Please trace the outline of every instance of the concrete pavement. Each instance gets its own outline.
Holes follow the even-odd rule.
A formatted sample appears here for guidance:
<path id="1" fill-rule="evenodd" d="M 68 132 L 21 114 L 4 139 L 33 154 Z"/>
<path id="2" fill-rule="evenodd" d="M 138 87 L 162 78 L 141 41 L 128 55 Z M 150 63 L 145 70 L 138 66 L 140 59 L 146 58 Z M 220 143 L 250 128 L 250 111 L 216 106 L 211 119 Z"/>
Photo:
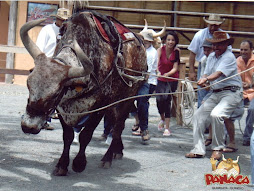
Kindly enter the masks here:
<path id="1" fill-rule="evenodd" d="M 53 177 L 51 173 L 62 151 L 62 131 L 61 126 L 58 120 L 53 120 L 52 123 L 56 130 L 50 131 L 43 130 L 37 135 L 26 135 L 21 131 L 20 124 L 20 118 L 25 110 L 28 95 L 28 91 L 25 86 L 0 84 L 0 191 L 33 190 L 61 190 L 65 191 L 70 190 L 113 191 L 174 191 L 235 190 L 242 190 L 246 191 L 251 190 L 250 186 L 239 185 L 235 184 L 214 184 L 207 186 L 205 182 L 205 174 L 210 174 L 212 171 L 210 160 L 211 151 L 209 147 L 205 158 L 199 159 L 188 159 L 183 156 L 192 149 L 192 129 L 188 127 L 177 126 L 174 117 L 171 122 L 172 137 L 163 137 L 162 132 L 158 132 L 157 125 L 159 118 L 154 98 L 151 98 L 149 113 L 149 129 L 151 136 L 150 145 L 141 145 L 141 137 L 131 136 L 131 127 L 134 123 L 134 119 L 127 119 L 126 123 L 126 127 L 123 133 L 124 153 L 124 159 L 113 161 L 111 169 L 104 169 L 98 168 L 100 160 L 106 151 L 108 146 L 104 141 L 100 141 L 99 138 L 103 131 L 103 122 L 101 122 L 95 131 L 93 138 L 86 151 L 88 164 L 84 172 L 80 173 L 76 173 L 72 171 L 70 162 L 69 172 L 67 177 Z M 235 153 L 226 153 L 224 158 L 231 158 L 235 160 L 239 155 L 240 174 L 244 176 L 250 176 L 251 172 L 250 165 L 250 154 L 249 147 L 242 146 L 242 135 L 238 123 L 236 123 L 236 140 L 239 150 Z M 71 160 L 74 158 L 78 150 L 78 145 L 72 145 L 70 156 Z M 245 115 L 240 122 L 242 130 L 245 126 Z"/>

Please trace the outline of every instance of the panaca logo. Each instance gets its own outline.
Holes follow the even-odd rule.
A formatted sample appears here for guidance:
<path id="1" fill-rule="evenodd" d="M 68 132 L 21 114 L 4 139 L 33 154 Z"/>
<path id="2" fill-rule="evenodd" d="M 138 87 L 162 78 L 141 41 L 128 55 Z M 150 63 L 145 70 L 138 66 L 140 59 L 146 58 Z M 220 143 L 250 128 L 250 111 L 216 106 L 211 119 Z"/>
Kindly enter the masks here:
<path id="1" fill-rule="evenodd" d="M 238 185 L 249 184 L 250 182 L 247 176 L 243 177 L 244 176 L 240 175 L 240 167 L 238 163 L 239 159 L 239 155 L 237 158 L 237 160 L 233 160 L 230 158 L 226 159 L 225 160 L 224 155 L 222 155 L 222 160 L 223 161 L 219 162 L 211 157 L 210 161 L 212 165 L 212 174 L 206 174 L 205 176 L 205 180 L 207 185 L 214 184 L 236 184 Z"/>

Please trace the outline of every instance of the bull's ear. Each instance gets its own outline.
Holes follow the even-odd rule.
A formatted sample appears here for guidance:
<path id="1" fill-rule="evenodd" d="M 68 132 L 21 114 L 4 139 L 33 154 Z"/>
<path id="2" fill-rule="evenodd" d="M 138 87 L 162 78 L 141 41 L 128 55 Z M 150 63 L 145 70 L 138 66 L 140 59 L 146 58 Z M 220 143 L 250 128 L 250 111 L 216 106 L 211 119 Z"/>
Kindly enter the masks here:
<path id="1" fill-rule="evenodd" d="M 92 72 L 88 72 L 82 67 L 70 67 L 69 71 L 68 72 L 68 78 L 73 79 L 71 78 L 76 78 L 85 76 L 91 73 Z"/>
<path id="2" fill-rule="evenodd" d="M 75 38 L 73 43 L 74 47 L 74 48 L 76 52 L 77 56 L 82 64 L 84 69 L 86 73 L 86 75 L 90 74 L 93 70 L 94 68 L 93 64 L 81 48 Z"/>

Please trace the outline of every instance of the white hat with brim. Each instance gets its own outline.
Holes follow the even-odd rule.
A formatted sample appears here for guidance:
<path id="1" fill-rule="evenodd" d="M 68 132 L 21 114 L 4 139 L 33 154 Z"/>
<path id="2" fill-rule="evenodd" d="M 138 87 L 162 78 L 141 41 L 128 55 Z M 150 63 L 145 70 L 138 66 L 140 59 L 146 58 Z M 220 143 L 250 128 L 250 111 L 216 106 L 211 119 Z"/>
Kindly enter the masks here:
<path id="1" fill-rule="evenodd" d="M 152 42 L 154 41 L 153 34 L 150 32 L 142 32 L 140 33 L 144 38 L 144 40 Z"/>
<path id="2" fill-rule="evenodd" d="M 214 25 L 221 25 L 225 20 L 226 19 L 222 19 L 219 15 L 215 14 L 210 14 L 208 19 L 204 19 L 206 18 L 204 16 L 203 19 L 206 23 Z"/>
<path id="3" fill-rule="evenodd" d="M 69 9 L 63 8 L 59 8 L 56 15 L 54 14 L 50 15 L 51 17 L 55 17 L 62 20 L 66 20 L 67 19 L 71 16 L 70 11 Z"/>

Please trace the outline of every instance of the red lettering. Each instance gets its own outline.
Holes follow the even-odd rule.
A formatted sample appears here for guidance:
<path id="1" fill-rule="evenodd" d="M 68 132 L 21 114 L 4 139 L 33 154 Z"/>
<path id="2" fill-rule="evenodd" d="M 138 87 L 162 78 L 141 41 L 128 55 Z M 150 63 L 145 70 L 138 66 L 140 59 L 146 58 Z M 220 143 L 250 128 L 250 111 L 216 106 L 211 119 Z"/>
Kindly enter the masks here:
<path id="1" fill-rule="evenodd" d="M 213 184 L 214 183 L 220 183 L 220 176 L 214 176 Z"/>
<path id="2" fill-rule="evenodd" d="M 245 177 L 244 178 L 241 183 L 242 184 L 249 184 L 250 182 L 247 176 Z"/>
<path id="3" fill-rule="evenodd" d="M 209 185 L 212 183 L 214 183 L 213 180 L 213 175 L 209 174 L 206 174 L 205 176 L 206 184 Z"/>
<path id="4" fill-rule="evenodd" d="M 214 183 L 221 184 L 227 183 L 228 184 L 232 183 L 240 185 L 243 184 L 249 184 L 250 182 L 249 178 L 246 176 L 245 175 L 244 179 L 242 175 L 239 175 L 235 177 L 231 176 L 228 179 L 227 175 L 219 176 L 215 176 L 217 175 L 213 176 L 212 174 L 206 174 L 205 176 L 205 180 L 207 185 L 214 184 Z"/>
<path id="5" fill-rule="evenodd" d="M 237 184 L 241 184 L 242 181 L 241 180 L 243 176 L 242 175 L 238 175 L 235 179 L 235 183 Z"/>
<path id="6" fill-rule="evenodd" d="M 227 183 L 228 183 L 227 175 L 225 174 L 222 176 L 220 176 L 220 184 Z"/>
<path id="7" fill-rule="evenodd" d="M 232 176 L 230 176 L 229 180 L 228 178 L 228 183 L 234 183 L 235 181 L 234 177 Z"/>

